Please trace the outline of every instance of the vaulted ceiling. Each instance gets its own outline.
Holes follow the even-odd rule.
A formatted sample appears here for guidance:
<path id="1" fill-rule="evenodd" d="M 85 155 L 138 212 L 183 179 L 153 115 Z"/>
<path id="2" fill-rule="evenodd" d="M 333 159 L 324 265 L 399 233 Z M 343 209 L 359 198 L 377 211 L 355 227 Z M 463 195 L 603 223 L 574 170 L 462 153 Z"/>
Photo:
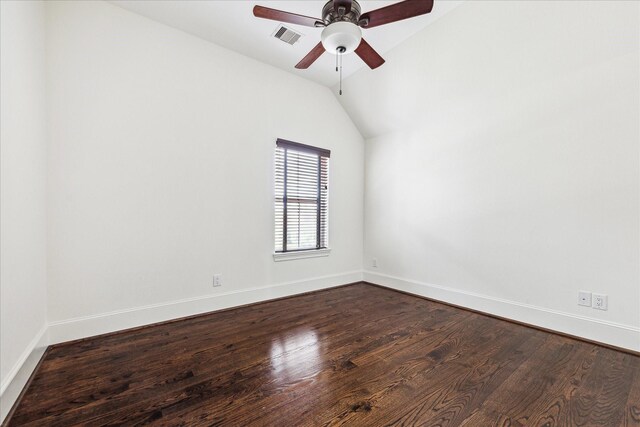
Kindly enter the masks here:
<path id="1" fill-rule="evenodd" d="M 298 70 L 293 67 L 320 41 L 321 28 L 312 28 L 289 24 L 287 26 L 303 35 L 297 43 L 290 45 L 272 36 L 279 23 L 254 17 L 252 13 L 253 6 L 257 4 L 308 16 L 319 17 L 325 1 L 307 0 L 309 1 L 229 0 L 199 1 L 186 0 L 180 1 L 165 1 L 113 0 L 111 3 L 136 13 L 199 37 L 245 55 L 329 87 L 334 86 L 339 79 L 335 70 L 335 56 L 326 53 L 307 70 Z M 414 34 L 418 32 L 459 5 L 462 1 L 436 0 L 433 9 L 430 14 L 382 26 L 363 30 L 363 36 L 382 56 L 390 50 Z M 343 77 L 345 78 L 366 66 L 356 55 L 347 55 L 343 62 Z M 380 8 L 398 2 L 383 0 L 359 0 L 363 12 Z"/>

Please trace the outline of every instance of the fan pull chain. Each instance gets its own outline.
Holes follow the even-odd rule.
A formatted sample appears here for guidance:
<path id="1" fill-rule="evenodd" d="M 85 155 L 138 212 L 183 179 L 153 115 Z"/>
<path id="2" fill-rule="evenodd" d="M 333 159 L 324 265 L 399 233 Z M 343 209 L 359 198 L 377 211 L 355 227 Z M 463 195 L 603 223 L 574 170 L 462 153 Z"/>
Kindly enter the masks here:
<path id="1" fill-rule="evenodd" d="M 342 64 L 343 58 L 342 58 L 344 51 L 345 53 L 345 48 L 341 46 L 336 49 L 336 71 L 339 71 L 339 94 L 342 95 L 342 68 L 343 68 Z"/>
<path id="2" fill-rule="evenodd" d="M 342 51 L 340 54 L 340 68 L 339 85 L 339 94 L 342 95 L 342 59 L 343 61 L 342 55 Z"/>

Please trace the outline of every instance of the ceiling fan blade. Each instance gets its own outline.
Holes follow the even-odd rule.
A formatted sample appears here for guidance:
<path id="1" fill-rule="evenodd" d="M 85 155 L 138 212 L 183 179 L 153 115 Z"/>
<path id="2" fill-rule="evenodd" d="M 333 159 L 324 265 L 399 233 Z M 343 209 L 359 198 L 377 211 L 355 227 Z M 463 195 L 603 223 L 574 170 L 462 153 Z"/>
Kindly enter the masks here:
<path id="1" fill-rule="evenodd" d="M 433 0 L 407 0 L 365 13 L 360 16 L 360 22 L 366 21 L 360 25 L 364 28 L 369 28 L 386 24 L 425 14 L 431 12 L 433 5 Z"/>
<path id="2" fill-rule="evenodd" d="M 320 42 L 297 64 L 296 64 L 295 68 L 300 69 L 306 69 L 316 61 L 325 51 L 325 50 L 321 42 Z"/>
<path id="3" fill-rule="evenodd" d="M 261 18 L 295 24 L 312 27 L 325 26 L 325 24 L 321 19 L 300 15 L 256 5 L 253 10 L 254 16 Z"/>
<path id="4" fill-rule="evenodd" d="M 334 5 L 334 9 L 336 13 L 339 16 L 347 14 L 351 11 L 352 0 L 335 0 L 333 1 Z M 340 7 L 344 8 L 344 11 L 341 15 L 339 12 Z"/>
<path id="5" fill-rule="evenodd" d="M 355 52 L 372 70 L 382 65 L 385 61 L 363 38 L 359 45 L 355 50 Z"/>

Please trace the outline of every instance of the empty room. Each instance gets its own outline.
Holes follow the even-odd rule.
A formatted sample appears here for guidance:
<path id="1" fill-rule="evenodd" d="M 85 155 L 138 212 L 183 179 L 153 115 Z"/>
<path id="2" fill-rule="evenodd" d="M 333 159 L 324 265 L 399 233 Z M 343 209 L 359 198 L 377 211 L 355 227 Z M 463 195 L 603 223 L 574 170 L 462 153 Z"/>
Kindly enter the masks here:
<path id="1" fill-rule="evenodd" d="M 445 0 L 0 0 L 0 425 L 5 426 L 467 426 L 640 426 L 640 1 Z"/>

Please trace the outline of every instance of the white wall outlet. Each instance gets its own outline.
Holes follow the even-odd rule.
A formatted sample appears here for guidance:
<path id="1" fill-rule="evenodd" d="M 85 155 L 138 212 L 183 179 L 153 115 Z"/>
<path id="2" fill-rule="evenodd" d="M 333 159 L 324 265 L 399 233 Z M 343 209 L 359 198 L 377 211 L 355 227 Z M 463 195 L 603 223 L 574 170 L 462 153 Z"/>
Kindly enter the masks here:
<path id="1" fill-rule="evenodd" d="M 603 310 L 607 310 L 608 308 L 608 296 L 603 294 L 595 294 L 594 292 L 592 300 L 592 307 L 595 309 Z"/>
<path id="2" fill-rule="evenodd" d="M 213 287 L 217 287 L 222 286 L 222 278 L 221 274 L 215 274 L 213 277 Z"/>
<path id="3" fill-rule="evenodd" d="M 591 292 L 583 291 L 579 291 L 578 296 L 578 305 L 584 306 L 591 307 L 592 301 L 592 294 Z"/>
<path id="4" fill-rule="evenodd" d="M 372 267 L 377 268 L 378 266 L 377 260 L 378 259 L 374 258 L 372 260 Z"/>

